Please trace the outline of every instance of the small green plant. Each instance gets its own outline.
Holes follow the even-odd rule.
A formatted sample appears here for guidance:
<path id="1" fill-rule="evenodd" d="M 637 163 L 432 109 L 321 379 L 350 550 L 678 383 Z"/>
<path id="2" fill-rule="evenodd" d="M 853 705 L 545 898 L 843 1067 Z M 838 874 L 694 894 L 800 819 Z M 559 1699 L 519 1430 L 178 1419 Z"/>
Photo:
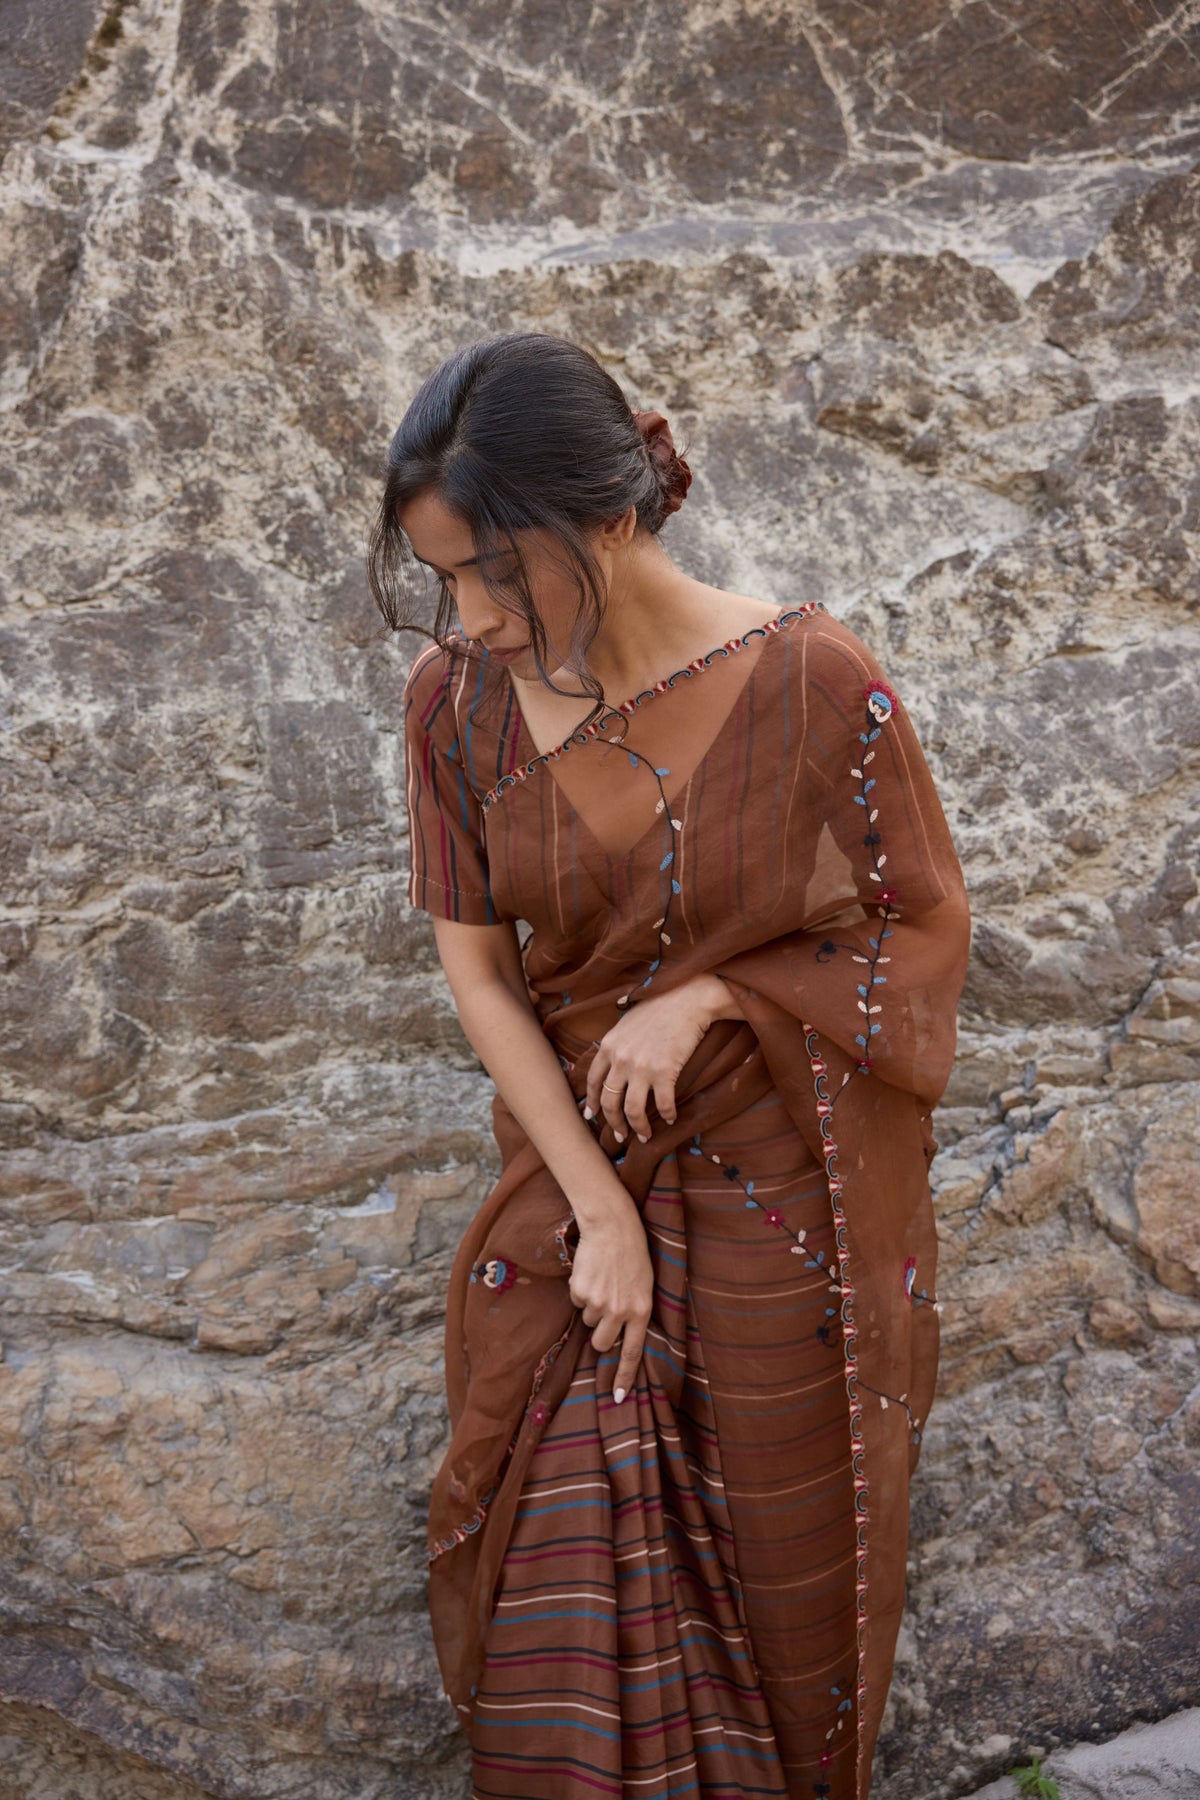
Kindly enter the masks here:
<path id="1" fill-rule="evenodd" d="M 1060 1800 L 1060 1790 L 1054 1778 L 1042 1772 L 1041 1759 L 1035 1756 L 1029 1766 L 1015 1767 L 1010 1771 L 1011 1776 L 1017 1780 L 1021 1794 L 1034 1797 L 1034 1800 Z"/>

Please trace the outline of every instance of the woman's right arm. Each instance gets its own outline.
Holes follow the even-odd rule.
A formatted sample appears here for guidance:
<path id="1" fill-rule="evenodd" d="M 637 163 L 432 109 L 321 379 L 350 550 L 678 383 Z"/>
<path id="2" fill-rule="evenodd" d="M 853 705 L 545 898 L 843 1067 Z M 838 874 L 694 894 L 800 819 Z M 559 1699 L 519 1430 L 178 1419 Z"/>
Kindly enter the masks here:
<path id="1" fill-rule="evenodd" d="M 651 1306 L 653 1280 L 645 1232 L 637 1207 L 581 1115 L 556 1053 L 541 1027 L 528 992 L 514 924 L 479 925 L 433 917 L 435 941 L 463 1030 L 503 1099 L 562 1188 L 581 1232 L 570 1279 L 571 1298 L 583 1311 L 597 1350 L 608 1351 L 623 1332 L 621 1357 L 612 1386 L 623 1395 L 636 1376 Z"/>

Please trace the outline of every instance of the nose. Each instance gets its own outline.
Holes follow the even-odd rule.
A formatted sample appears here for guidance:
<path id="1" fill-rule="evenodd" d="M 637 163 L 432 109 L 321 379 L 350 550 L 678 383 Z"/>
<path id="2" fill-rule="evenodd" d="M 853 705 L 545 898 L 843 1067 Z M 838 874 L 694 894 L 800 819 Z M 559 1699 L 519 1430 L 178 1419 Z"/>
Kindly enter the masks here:
<path id="1" fill-rule="evenodd" d="M 486 626 L 467 622 L 460 613 L 460 622 L 465 635 L 477 645 L 490 650 L 500 640 L 503 625 L 489 621 Z"/>
<path id="2" fill-rule="evenodd" d="M 459 580 L 456 601 L 456 608 L 463 632 L 470 639 L 481 643 L 487 648 L 487 640 L 497 638 L 503 634 L 508 615 L 488 591 L 480 577 L 471 581 Z"/>

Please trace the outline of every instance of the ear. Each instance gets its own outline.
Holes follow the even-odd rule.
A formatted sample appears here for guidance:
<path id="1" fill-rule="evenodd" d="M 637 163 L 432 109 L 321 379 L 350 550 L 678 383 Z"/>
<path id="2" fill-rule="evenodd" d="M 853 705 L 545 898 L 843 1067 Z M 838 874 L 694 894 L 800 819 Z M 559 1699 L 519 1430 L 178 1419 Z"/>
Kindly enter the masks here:
<path id="1" fill-rule="evenodd" d="M 632 540 L 637 525 L 637 508 L 631 505 L 624 513 L 611 520 L 604 521 L 599 529 L 599 542 L 602 547 L 611 551 L 619 550 Z"/>

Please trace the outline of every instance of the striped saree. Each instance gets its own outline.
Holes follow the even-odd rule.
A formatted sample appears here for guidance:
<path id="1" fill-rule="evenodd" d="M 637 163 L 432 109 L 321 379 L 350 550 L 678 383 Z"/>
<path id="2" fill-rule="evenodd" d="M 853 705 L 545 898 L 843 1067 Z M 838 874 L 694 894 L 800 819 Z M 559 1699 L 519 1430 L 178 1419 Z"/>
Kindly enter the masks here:
<path id="1" fill-rule="evenodd" d="M 405 703 L 412 903 L 444 918 L 529 925 L 522 952 L 531 1001 L 581 1108 L 594 1044 L 637 1001 L 713 969 L 728 981 L 745 1018 L 714 1022 L 682 1073 L 675 1122 L 619 1145 L 603 1118 L 591 1127 L 643 1214 L 657 1284 L 647 1346 L 635 1386 L 619 1407 L 611 1399 L 613 1353 L 598 1355 L 567 1292 L 575 1227 L 565 1196 L 499 1095 L 492 1111 L 503 1171 L 461 1243 L 447 1295 L 446 1374 L 453 1437 L 434 1486 L 430 1515 L 430 1610 L 443 1681 L 472 1744 L 473 1793 L 481 1799 L 866 1800 L 905 1594 L 909 1483 L 934 1390 L 938 1353 L 930 1114 L 950 1074 L 970 930 L 963 879 L 937 792 L 905 708 L 869 649 L 818 602 L 807 602 L 724 644 L 539 755 L 504 670 L 462 647 L 429 646 L 412 664 Z"/>

